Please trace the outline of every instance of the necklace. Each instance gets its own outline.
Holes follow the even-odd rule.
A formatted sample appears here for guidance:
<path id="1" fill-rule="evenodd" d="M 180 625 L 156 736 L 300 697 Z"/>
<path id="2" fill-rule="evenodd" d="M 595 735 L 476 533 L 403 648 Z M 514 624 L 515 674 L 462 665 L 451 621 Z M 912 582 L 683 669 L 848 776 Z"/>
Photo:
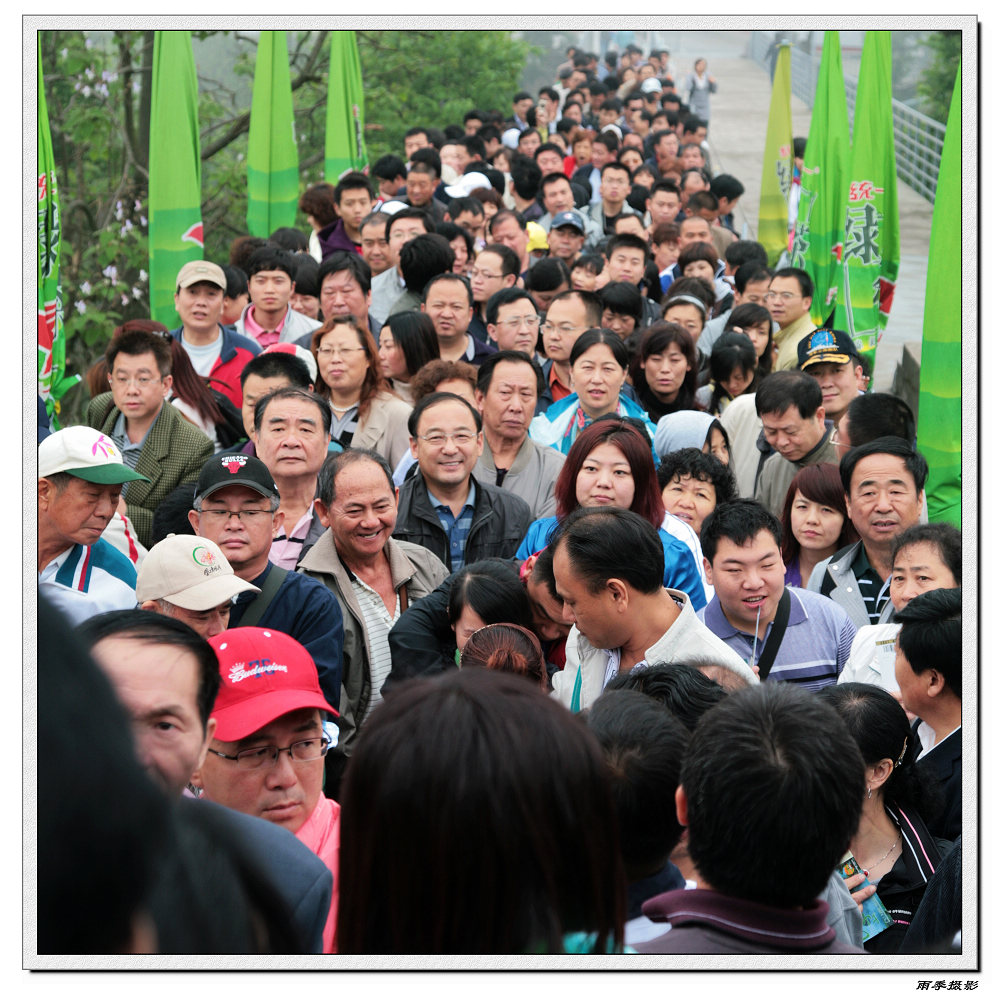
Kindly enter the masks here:
<path id="1" fill-rule="evenodd" d="M 331 409 L 336 413 L 341 414 L 346 412 L 353 407 L 359 404 L 360 400 L 358 399 L 343 407 L 335 406 L 331 400 L 330 405 Z"/>
<path id="2" fill-rule="evenodd" d="M 900 833 L 896 833 L 898 834 L 888 849 L 879 860 L 867 867 L 869 871 L 876 869 L 894 850 L 900 839 Z"/>

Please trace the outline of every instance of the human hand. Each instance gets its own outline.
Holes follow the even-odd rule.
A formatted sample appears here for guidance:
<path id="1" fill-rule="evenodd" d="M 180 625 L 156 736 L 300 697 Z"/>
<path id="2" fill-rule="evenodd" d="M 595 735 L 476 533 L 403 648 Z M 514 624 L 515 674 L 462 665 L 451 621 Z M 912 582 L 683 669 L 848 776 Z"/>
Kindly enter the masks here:
<path id="1" fill-rule="evenodd" d="M 876 893 L 876 888 L 873 884 L 863 885 L 868 875 L 864 872 L 860 872 L 844 880 L 845 884 L 851 893 L 852 897 L 861 911 L 864 902 Z"/>

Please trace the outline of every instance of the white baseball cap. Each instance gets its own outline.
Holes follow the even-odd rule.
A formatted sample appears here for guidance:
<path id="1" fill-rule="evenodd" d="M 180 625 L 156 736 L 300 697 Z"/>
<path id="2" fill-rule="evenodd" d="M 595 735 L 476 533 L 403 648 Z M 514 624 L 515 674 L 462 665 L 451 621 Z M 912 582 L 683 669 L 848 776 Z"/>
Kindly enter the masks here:
<path id="1" fill-rule="evenodd" d="M 259 593 L 259 588 L 237 577 L 227 559 L 217 545 L 209 539 L 194 535 L 170 534 L 151 548 L 141 564 L 137 575 L 136 596 L 140 603 L 151 600 L 164 600 L 187 610 L 202 611 L 215 607 L 239 593 L 247 591 Z"/>
<path id="2" fill-rule="evenodd" d="M 45 477 L 64 472 L 92 483 L 104 485 L 117 484 L 133 481 L 149 481 L 146 477 L 132 470 L 125 464 L 121 451 L 111 438 L 91 427 L 79 425 L 62 429 L 51 434 L 38 446 L 38 476 Z"/>

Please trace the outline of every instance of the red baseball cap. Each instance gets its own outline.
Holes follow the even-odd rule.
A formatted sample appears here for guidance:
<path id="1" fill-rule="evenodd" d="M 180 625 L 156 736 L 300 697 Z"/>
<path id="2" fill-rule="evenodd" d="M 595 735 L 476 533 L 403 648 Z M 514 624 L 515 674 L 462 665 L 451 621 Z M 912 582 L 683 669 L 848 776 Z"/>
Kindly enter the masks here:
<path id="1" fill-rule="evenodd" d="M 222 632 L 208 640 L 218 657 L 222 681 L 212 714 L 217 722 L 215 737 L 226 743 L 245 738 L 281 716 L 302 708 L 315 708 L 331 713 L 335 718 L 339 714 L 326 700 L 320 688 L 316 666 L 308 651 L 290 636 L 274 629 L 257 627 L 239 627 Z"/>

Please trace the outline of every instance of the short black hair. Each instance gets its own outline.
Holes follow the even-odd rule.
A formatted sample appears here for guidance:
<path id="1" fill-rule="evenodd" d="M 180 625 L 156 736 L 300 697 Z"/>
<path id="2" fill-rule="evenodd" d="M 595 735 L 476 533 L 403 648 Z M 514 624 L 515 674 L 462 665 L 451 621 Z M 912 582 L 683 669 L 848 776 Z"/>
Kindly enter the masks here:
<path id="1" fill-rule="evenodd" d="M 540 366 L 525 352 L 514 350 L 502 350 L 491 354 L 479 365 L 477 372 L 477 390 L 485 394 L 491 385 L 495 368 L 501 363 L 506 362 L 522 363 L 530 365 L 536 378 L 536 388 L 539 396 L 544 392 L 545 382 Z"/>
<path id="2" fill-rule="evenodd" d="M 371 175 L 379 179 L 392 181 L 399 177 L 405 178 L 406 174 L 405 162 L 400 157 L 393 154 L 386 154 L 376 160 L 371 169 Z"/>
<path id="3" fill-rule="evenodd" d="M 794 278 L 799 284 L 801 295 L 805 298 L 811 298 L 814 293 L 814 284 L 809 274 L 804 269 L 793 267 L 778 268 L 774 273 L 773 278 Z"/>
<path id="4" fill-rule="evenodd" d="M 649 595 L 662 591 L 665 561 L 663 547 L 656 529 L 644 518 L 630 510 L 615 508 L 593 508 L 579 507 L 567 516 L 558 526 L 549 543 L 554 556 L 560 547 L 564 547 L 573 567 L 573 571 L 591 593 L 598 594 L 612 577 L 622 579 L 640 593 Z"/>
<path id="5" fill-rule="evenodd" d="M 163 645 L 176 647 L 192 654 L 198 664 L 198 677 L 197 706 L 203 729 L 207 726 L 221 682 L 218 659 L 212 646 L 188 625 L 178 619 L 147 610 L 135 609 L 123 611 L 110 611 L 90 617 L 77 627 L 77 633 L 90 653 L 101 640 L 113 637 L 133 639 L 145 645 Z"/>
<path id="6" fill-rule="evenodd" d="M 248 279 L 259 272 L 280 270 L 287 274 L 293 283 L 295 279 L 295 264 L 293 256 L 290 252 L 276 245 L 269 245 L 258 249 L 253 252 L 249 259 L 246 272 Z"/>
<path id="7" fill-rule="evenodd" d="M 755 404 L 757 415 L 783 413 L 794 405 L 802 419 L 811 419 L 822 405 L 822 392 L 816 379 L 802 371 L 780 371 L 769 374 L 762 380 L 755 396 Z"/>
<path id="8" fill-rule="evenodd" d="M 887 454 L 902 458 L 905 467 L 912 477 L 918 494 L 924 489 L 928 473 L 928 463 L 922 454 L 909 442 L 901 438 L 890 436 L 884 436 L 851 448 L 842 458 L 840 464 L 840 474 L 845 493 L 849 497 L 851 493 L 851 481 L 854 469 L 860 460 L 875 454 Z"/>
<path id="9" fill-rule="evenodd" d="M 681 839 L 683 828 L 677 820 L 675 795 L 690 734 L 686 727 L 660 702 L 637 691 L 606 689 L 587 712 L 586 722 L 601 746 L 608 768 L 620 833 L 620 844 L 627 877 L 631 880 L 650 875 L 661 868 Z"/>
<path id="10" fill-rule="evenodd" d="M 527 200 L 534 199 L 538 194 L 542 178 L 542 172 L 535 161 L 525 156 L 514 156 L 510 165 L 510 175 L 516 192 L 520 198 Z M 551 148 L 554 144 L 543 144 Z"/>
<path id="11" fill-rule="evenodd" d="M 871 392 L 852 399 L 847 409 L 848 432 L 852 445 L 857 446 L 884 436 L 896 436 L 913 443 L 916 436 L 916 428 L 912 410 L 903 399 L 891 393 Z"/>
<path id="12" fill-rule="evenodd" d="M 520 275 L 520 261 L 516 252 L 504 244 L 494 243 L 489 243 L 480 250 L 477 258 L 483 254 L 490 253 L 499 257 L 501 261 L 501 276 Z"/>
<path id="13" fill-rule="evenodd" d="M 774 907 L 785 908 L 807 906 L 820 894 L 858 827 L 865 791 L 864 763 L 855 741 L 835 711 L 810 692 L 791 684 L 760 684 L 732 693 L 704 715 L 691 739 L 680 777 L 687 803 L 689 853 L 702 878 L 720 893 Z M 781 857 L 779 866 L 747 864 L 747 858 Z"/>
<path id="14" fill-rule="evenodd" d="M 960 530 L 950 523 L 944 522 L 913 525 L 897 536 L 892 542 L 891 559 L 894 564 L 899 553 L 908 547 L 919 544 L 927 544 L 936 548 L 941 560 L 949 570 L 957 584 L 961 587 L 962 577 L 962 540 Z"/>
<path id="15" fill-rule="evenodd" d="M 441 158 L 437 150 L 432 146 L 418 148 L 412 153 L 410 159 L 412 173 L 413 167 L 420 167 L 417 172 L 429 172 L 433 174 L 435 181 L 441 177 Z M 424 169 L 429 167 L 429 171 Z"/>
<path id="16" fill-rule="evenodd" d="M 447 213 L 450 219 L 454 222 L 455 219 L 464 212 L 470 212 L 477 216 L 484 216 L 483 203 L 477 199 L 470 196 L 463 196 L 452 199 L 447 206 Z"/>
<path id="17" fill-rule="evenodd" d="M 271 351 L 255 356 L 248 361 L 240 373 L 241 388 L 245 386 L 247 379 L 252 375 L 263 378 L 286 377 L 293 386 L 307 390 L 312 382 L 308 366 L 299 356 L 281 351 Z"/>
<path id="18" fill-rule="evenodd" d="M 294 255 L 298 255 L 308 250 L 308 237 L 300 230 L 293 227 L 279 227 L 272 232 L 268 238 L 270 242 L 275 244 Z"/>
<path id="19" fill-rule="evenodd" d="M 350 271 L 352 276 L 360 286 L 363 294 L 367 295 L 371 288 L 371 268 L 361 255 L 353 251 L 337 250 L 324 258 L 320 264 L 317 277 L 318 282 L 321 289 L 326 276 L 344 271 Z"/>
<path id="20" fill-rule="evenodd" d="M 485 160 L 486 154 L 486 146 L 483 138 L 477 135 L 464 135 L 455 140 L 455 144 L 463 146 L 467 151 L 473 160 Z"/>
<path id="21" fill-rule="evenodd" d="M 417 438 L 420 418 L 427 409 L 442 402 L 458 400 L 467 407 L 472 414 L 477 432 L 481 431 L 482 427 L 481 415 L 474 405 L 467 399 L 454 393 L 436 391 L 422 398 L 414 407 L 409 416 L 407 425 L 409 434 L 413 438 Z"/>
<path id="22" fill-rule="evenodd" d="M 735 200 L 743 195 L 745 191 L 744 185 L 734 176 L 727 174 L 718 174 L 710 181 L 710 191 L 717 197 L 724 197 L 731 201 Z"/>
<path id="23" fill-rule="evenodd" d="M 637 691 L 661 703 L 692 733 L 703 714 L 721 701 L 729 693 L 721 685 L 692 664 L 674 661 L 669 663 L 661 662 L 653 663 L 644 668 L 617 674 L 605 687 L 604 692 L 622 689 Z"/>
<path id="24" fill-rule="evenodd" d="M 922 674 L 931 668 L 938 671 L 954 694 L 960 699 L 962 684 L 961 588 L 929 590 L 913 598 L 904 609 L 895 612 L 895 620 L 902 624 L 897 637 L 899 649 L 906 658 L 915 674 Z"/>
<path id="25" fill-rule="evenodd" d="M 637 325 L 641 323 L 644 309 L 643 304 L 643 298 L 636 285 L 626 282 L 608 282 L 598 293 L 603 309 L 607 309 L 614 313 L 630 316 L 635 320 Z"/>
<path id="26" fill-rule="evenodd" d="M 762 268 L 767 268 L 767 252 L 763 245 L 754 240 L 738 239 L 732 242 L 725 248 L 724 259 L 734 270 L 734 274 L 741 266 L 754 261 Z"/>
<path id="27" fill-rule="evenodd" d="M 429 278 L 422 291 L 422 297 L 425 302 L 431 288 L 436 284 L 443 281 L 449 281 L 456 282 L 462 285 L 466 293 L 469 305 L 473 306 L 473 295 L 468 278 L 455 272 L 445 269 Z M 454 260 L 454 254 L 452 250 L 452 263 Z"/>
<path id="28" fill-rule="evenodd" d="M 432 218 L 425 209 L 415 206 L 408 206 L 388 216 L 385 225 L 385 238 L 389 239 L 393 225 L 398 221 L 409 219 L 419 219 L 423 224 L 427 233 L 435 232 L 436 228 Z"/>
<path id="29" fill-rule="evenodd" d="M 370 198 L 374 199 L 374 194 L 371 183 L 367 176 L 359 171 L 350 171 L 339 178 L 333 193 L 334 202 L 339 205 L 345 192 L 349 190 L 365 190 Z"/>
<path id="30" fill-rule="evenodd" d="M 533 310 L 537 312 L 534 301 L 528 293 L 522 288 L 516 286 L 508 288 L 502 288 L 491 295 L 486 304 L 485 311 L 485 321 L 487 326 L 496 324 L 500 307 L 519 301 L 524 300 L 529 302 Z"/>
<path id="31" fill-rule="evenodd" d="M 248 286 L 247 275 L 241 268 L 230 265 L 221 265 L 226 281 L 226 287 L 224 293 L 225 297 L 232 299 L 238 298 L 240 295 L 248 294 Z"/>
<path id="32" fill-rule="evenodd" d="M 637 235 L 633 233 L 617 233 L 608 239 L 605 250 L 605 255 L 609 260 L 613 252 L 620 247 L 634 249 L 643 252 L 644 256 L 644 260 L 648 261 L 650 254 L 650 250 L 647 242 Z"/>
<path id="33" fill-rule="evenodd" d="M 729 502 L 738 498 L 738 487 L 732 470 L 712 454 L 703 453 L 700 449 L 691 447 L 679 449 L 665 454 L 661 457 L 657 473 L 658 482 L 662 491 L 674 478 L 686 476 L 712 484 L 715 490 L 717 505 Z"/>
<path id="34" fill-rule="evenodd" d="M 570 272 L 564 261 L 557 257 L 547 257 L 538 261 L 529 269 L 524 279 L 524 288 L 530 291 L 552 291 L 564 284 L 569 286 L 570 280 Z"/>
<path id="35" fill-rule="evenodd" d="M 757 501 L 744 498 L 737 499 L 717 505 L 715 509 L 706 516 L 702 524 L 700 538 L 703 554 L 710 564 L 714 561 L 719 540 L 726 539 L 741 547 L 753 540 L 764 529 L 774 538 L 776 546 L 780 550 L 782 532 L 780 523 L 774 514 Z"/>
<path id="36" fill-rule="evenodd" d="M 455 253 L 446 238 L 438 233 L 426 233 L 417 235 L 403 245 L 399 252 L 398 268 L 408 291 L 420 294 L 434 276 L 450 271 L 455 261 Z"/>
<path id="37" fill-rule="evenodd" d="M 774 274 L 767 266 L 754 260 L 750 260 L 738 266 L 733 275 L 735 288 L 742 295 L 745 291 L 748 284 L 765 281 L 769 283 Z M 735 241 L 737 243 L 750 241 Z M 729 260 L 728 254 L 725 259 Z"/>

